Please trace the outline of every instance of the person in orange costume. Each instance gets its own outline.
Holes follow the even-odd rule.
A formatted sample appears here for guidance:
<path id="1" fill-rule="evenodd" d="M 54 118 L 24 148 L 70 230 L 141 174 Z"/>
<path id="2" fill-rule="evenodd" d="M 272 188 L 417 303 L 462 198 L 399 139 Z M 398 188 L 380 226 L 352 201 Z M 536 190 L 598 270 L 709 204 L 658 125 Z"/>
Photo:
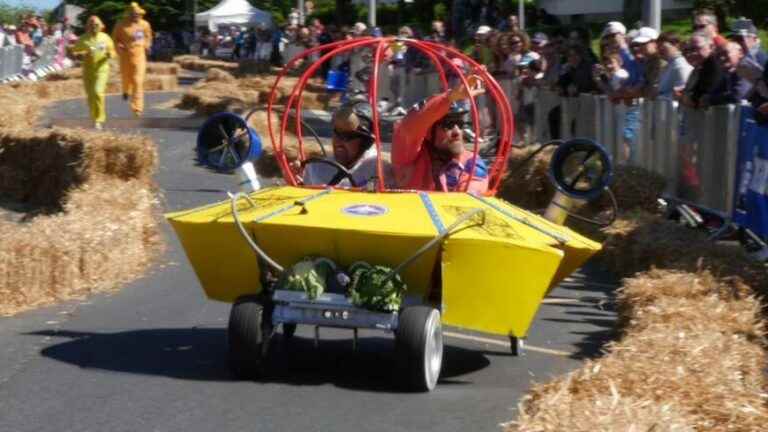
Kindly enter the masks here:
<path id="1" fill-rule="evenodd" d="M 144 95 L 143 89 L 146 72 L 146 57 L 151 47 L 153 36 L 150 24 L 142 18 L 146 13 L 136 2 L 132 2 L 127 9 L 125 17 L 115 26 L 112 37 L 116 45 L 117 51 L 119 57 L 124 99 L 131 98 L 131 108 L 135 115 L 139 116 L 143 113 L 144 105 Z"/>

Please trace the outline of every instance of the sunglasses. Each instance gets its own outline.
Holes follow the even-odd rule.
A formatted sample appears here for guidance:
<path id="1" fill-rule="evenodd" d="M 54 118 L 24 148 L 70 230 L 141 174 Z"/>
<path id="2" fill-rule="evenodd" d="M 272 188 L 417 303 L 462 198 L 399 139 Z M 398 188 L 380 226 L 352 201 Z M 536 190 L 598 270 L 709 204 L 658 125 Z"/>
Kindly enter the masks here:
<path id="1" fill-rule="evenodd" d="M 365 136 L 360 133 L 356 131 L 342 131 L 334 128 L 333 133 L 336 136 L 341 139 L 345 141 L 349 141 L 360 138 L 362 138 Z"/>
<path id="2" fill-rule="evenodd" d="M 703 29 L 707 27 L 707 24 L 695 24 L 693 27 L 694 30 L 699 30 Z"/>
<path id="3" fill-rule="evenodd" d="M 454 128 L 454 126 L 458 126 L 459 129 L 462 129 L 465 125 L 464 121 L 453 119 L 449 119 L 439 122 L 438 124 L 442 129 L 449 130 Z"/>

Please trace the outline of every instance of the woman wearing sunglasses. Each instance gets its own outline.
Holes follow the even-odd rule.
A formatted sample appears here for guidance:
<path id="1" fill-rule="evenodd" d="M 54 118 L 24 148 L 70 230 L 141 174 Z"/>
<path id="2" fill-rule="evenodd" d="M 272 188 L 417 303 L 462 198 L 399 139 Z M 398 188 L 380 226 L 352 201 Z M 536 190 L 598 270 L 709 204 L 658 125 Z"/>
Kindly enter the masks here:
<path id="1" fill-rule="evenodd" d="M 472 151 L 466 150 L 463 129 L 469 124 L 468 112 L 460 102 L 467 100 L 470 96 L 477 97 L 485 92 L 480 77 L 472 75 L 468 78 L 469 88 L 465 88 L 461 83 L 444 93 L 432 97 L 410 111 L 402 120 L 395 124 L 392 148 L 392 166 L 397 187 L 402 189 L 448 191 L 461 191 L 468 181 L 468 192 L 482 194 L 488 190 L 488 178 L 486 166 L 481 159 L 474 160 Z"/>

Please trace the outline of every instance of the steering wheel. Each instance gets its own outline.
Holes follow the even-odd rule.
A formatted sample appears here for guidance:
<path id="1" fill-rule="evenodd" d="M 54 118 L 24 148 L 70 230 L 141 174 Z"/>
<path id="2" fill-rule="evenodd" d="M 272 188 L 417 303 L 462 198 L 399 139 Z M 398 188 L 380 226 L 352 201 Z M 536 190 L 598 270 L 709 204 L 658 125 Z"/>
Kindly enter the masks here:
<path id="1" fill-rule="evenodd" d="M 352 175 L 346 167 L 334 160 L 315 157 L 310 157 L 302 162 L 302 169 L 308 165 L 316 163 L 325 164 L 334 168 L 338 171 L 331 180 L 326 184 L 330 186 L 335 186 L 345 178 L 348 179 L 352 187 L 358 187 Z"/>

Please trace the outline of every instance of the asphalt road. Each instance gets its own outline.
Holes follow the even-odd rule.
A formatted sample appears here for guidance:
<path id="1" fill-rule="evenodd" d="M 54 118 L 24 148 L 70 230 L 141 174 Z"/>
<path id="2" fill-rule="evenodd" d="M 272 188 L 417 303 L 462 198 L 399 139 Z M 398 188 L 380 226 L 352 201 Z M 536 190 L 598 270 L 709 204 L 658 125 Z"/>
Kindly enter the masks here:
<path id="1" fill-rule="evenodd" d="M 180 245 L 166 222 L 162 222 L 168 250 L 146 276 L 115 292 L 0 319 L 0 431 L 493 431 L 516 415 L 516 404 L 534 382 L 540 382 L 578 367 L 587 357 L 594 356 L 610 334 L 616 314 L 610 310 L 611 280 L 597 268 L 587 267 L 569 279 L 542 305 L 527 341 L 530 348 L 523 357 L 512 357 L 504 339 L 463 333 L 448 328 L 443 374 L 436 390 L 429 394 L 400 393 L 393 365 L 393 337 L 382 333 L 362 332 L 358 350 L 353 352 L 350 331 L 322 329 L 319 349 L 314 347 L 311 328 L 300 328 L 292 344 L 281 344 L 269 378 L 261 382 L 235 381 L 229 376 L 226 357 L 226 326 L 230 305 L 206 300 Z M 205 171 L 193 163 L 195 130 L 171 128 L 186 122 L 165 121 L 166 128 L 136 130 L 152 137 L 159 148 L 161 164 L 156 177 L 165 210 L 176 210 L 224 199 L 226 190 L 234 186 L 234 177 Z M 59 103 L 47 113 L 51 119 L 82 117 L 85 112 L 82 100 Z M 185 112 L 152 108 L 179 95 L 150 94 L 147 117 L 185 117 Z M 108 97 L 110 116 L 129 118 L 127 104 L 115 97 Z"/>

